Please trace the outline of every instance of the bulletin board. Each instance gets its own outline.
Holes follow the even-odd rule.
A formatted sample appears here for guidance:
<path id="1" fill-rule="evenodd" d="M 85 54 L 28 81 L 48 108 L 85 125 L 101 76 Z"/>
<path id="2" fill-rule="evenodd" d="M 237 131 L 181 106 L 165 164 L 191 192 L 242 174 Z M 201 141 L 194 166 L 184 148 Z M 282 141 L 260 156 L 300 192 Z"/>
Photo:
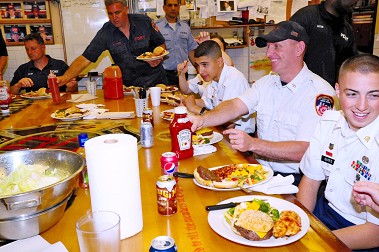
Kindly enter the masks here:
<path id="1" fill-rule="evenodd" d="M 97 32 L 103 25 L 103 24 L 109 20 L 106 11 L 104 4 L 104 0 L 61 0 L 60 4 L 64 42 L 67 63 L 70 65 L 76 58 L 82 54 Z M 113 61 L 108 51 L 104 51 L 96 63 L 91 63 L 86 69 L 82 71 L 81 76 L 91 71 L 103 72 L 105 68 L 111 65 Z"/>

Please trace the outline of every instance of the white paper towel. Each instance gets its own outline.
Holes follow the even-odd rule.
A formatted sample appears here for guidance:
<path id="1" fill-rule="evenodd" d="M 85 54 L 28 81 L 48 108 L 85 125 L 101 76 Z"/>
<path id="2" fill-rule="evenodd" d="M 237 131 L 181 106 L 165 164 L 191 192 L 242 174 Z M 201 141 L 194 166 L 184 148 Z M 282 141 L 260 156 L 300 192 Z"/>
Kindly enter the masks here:
<path id="1" fill-rule="evenodd" d="M 137 146 L 137 139 L 131 135 L 123 134 L 108 134 L 89 139 L 85 144 L 85 150 L 88 173 L 92 211 L 97 211 L 106 210 L 115 212 L 120 215 L 120 235 L 122 239 L 132 236 L 142 230 L 143 225 L 139 170 Z"/>

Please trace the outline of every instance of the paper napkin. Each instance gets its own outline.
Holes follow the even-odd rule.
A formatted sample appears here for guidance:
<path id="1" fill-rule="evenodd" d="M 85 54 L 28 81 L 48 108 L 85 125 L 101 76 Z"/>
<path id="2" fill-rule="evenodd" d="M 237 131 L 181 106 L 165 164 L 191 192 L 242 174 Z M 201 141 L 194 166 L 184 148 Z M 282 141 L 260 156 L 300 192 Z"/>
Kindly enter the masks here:
<path id="1" fill-rule="evenodd" d="M 294 180 L 294 176 L 293 175 L 289 175 L 285 177 L 284 177 L 279 174 L 277 175 L 272 178 L 267 182 L 261 185 L 254 186 L 252 189 L 255 191 L 260 192 L 267 194 L 293 194 L 298 192 L 298 190 L 297 186 L 293 185 Z"/>
<path id="2" fill-rule="evenodd" d="M 97 119 L 116 119 L 131 118 L 135 118 L 135 114 L 134 111 L 130 111 L 132 112 L 112 112 L 98 113 L 96 116 Z"/>
<path id="3" fill-rule="evenodd" d="M 194 156 L 202 155 L 212 153 L 217 151 L 217 148 L 215 146 L 211 145 L 203 145 L 201 146 L 195 145 L 193 146 L 194 150 Z"/>
<path id="4" fill-rule="evenodd" d="M 5 245 L 0 247 L 0 252 L 13 252 L 17 251 L 28 252 L 66 252 L 68 251 L 65 247 L 61 242 L 58 242 L 54 244 L 49 243 L 39 235 L 37 235 L 32 237 L 16 241 Z"/>
<path id="5" fill-rule="evenodd" d="M 95 99 L 98 97 L 93 95 L 87 94 L 72 94 L 71 97 L 72 98 L 66 101 L 70 102 L 74 102 L 75 103 L 82 102 Z"/>

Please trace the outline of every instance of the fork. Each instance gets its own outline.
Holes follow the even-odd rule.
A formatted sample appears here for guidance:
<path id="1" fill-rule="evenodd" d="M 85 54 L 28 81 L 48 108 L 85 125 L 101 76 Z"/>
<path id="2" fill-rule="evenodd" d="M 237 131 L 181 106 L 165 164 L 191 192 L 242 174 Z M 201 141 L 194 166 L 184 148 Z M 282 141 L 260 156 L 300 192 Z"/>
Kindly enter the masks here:
<path id="1" fill-rule="evenodd" d="M 252 194 L 254 192 L 253 188 L 246 188 L 242 186 L 238 186 L 241 190 L 248 194 Z"/>

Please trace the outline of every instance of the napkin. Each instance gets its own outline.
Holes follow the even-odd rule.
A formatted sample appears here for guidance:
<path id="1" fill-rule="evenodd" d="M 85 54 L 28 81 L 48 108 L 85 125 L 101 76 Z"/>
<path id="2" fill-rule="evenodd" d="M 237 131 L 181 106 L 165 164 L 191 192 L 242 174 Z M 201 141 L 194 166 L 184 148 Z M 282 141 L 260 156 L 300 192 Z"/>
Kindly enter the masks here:
<path id="1" fill-rule="evenodd" d="M 261 192 L 267 194 L 293 194 L 298 192 L 298 190 L 297 186 L 291 184 L 294 182 L 294 177 L 293 175 L 289 175 L 285 177 L 284 177 L 279 174 L 277 175 L 272 178 L 267 182 L 263 184 L 259 185 L 253 187 L 252 190 L 259 192 Z"/>
<path id="2" fill-rule="evenodd" d="M 217 148 L 215 146 L 211 145 L 203 145 L 201 146 L 195 145 L 193 146 L 194 150 L 194 156 L 202 155 L 212 153 L 217 151 Z"/>
<path id="3" fill-rule="evenodd" d="M 93 95 L 87 94 L 72 94 L 71 97 L 72 98 L 66 101 L 77 103 L 80 102 L 82 102 L 95 99 L 98 97 Z"/>
<path id="4" fill-rule="evenodd" d="M 135 118 L 135 114 L 134 111 L 130 111 L 132 112 L 112 112 L 98 113 L 96 116 L 97 119 L 116 119 L 131 118 Z"/>
<path id="5" fill-rule="evenodd" d="M 16 251 L 29 252 L 66 252 L 68 251 L 62 243 L 63 242 L 59 242 L 52 244 L 49 243 L 39 235 L 16 241 L 5 245 L 0 247 L 0 252 L 12 252 Z"/>

